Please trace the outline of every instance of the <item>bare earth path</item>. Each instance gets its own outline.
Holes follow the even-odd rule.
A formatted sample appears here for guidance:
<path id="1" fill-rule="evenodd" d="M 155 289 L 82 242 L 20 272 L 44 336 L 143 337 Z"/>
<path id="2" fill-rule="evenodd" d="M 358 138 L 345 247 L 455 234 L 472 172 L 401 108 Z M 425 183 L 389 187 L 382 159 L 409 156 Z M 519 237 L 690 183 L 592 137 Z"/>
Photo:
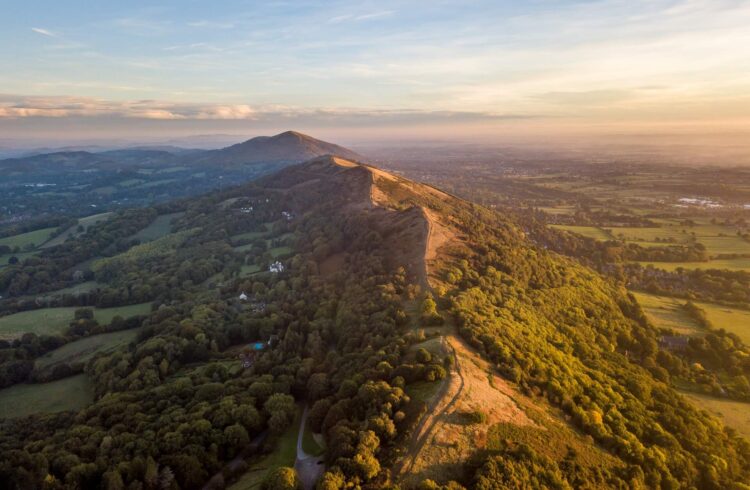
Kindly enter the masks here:
<path id="1" fill-rule="evenodd" d="M 461 371 L 460 365 L 454 349 L 451 345 L 447 344 L 454 359 L 454 369 L 451 370 L 450 377 L 444 380 L 438 392 L 428 406 L 426 411 L 415 429 L 409 442 L 409 447 L 407 452 L 396 468 L 394 473 L 400 478 L 411 471 L 417 457 L 432 433 L 438 418 L 445 414 L 448 409 L 454 405 L 461 395 L 465 383 Z M 445 350 L 446 345 L 445 336 L 441 338 Z M 452 393 L 450 400 L 446 397 Z"/>

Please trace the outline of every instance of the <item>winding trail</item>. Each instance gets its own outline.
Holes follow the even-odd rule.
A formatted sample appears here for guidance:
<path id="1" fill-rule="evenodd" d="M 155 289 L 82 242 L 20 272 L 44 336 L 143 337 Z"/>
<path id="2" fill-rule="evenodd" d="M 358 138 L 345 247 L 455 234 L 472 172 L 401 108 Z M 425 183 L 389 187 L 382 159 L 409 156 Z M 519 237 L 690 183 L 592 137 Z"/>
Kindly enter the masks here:
<path id="1" fill-rule="evenodd" d="M 323 457 L 311 455 L 304 451 L 303 446 L 303 439 L 309 407 L 305 405 L 300 424 L 298 433 L 295 465 L 294 466 L 298 474 L 304 490 L 312 490 L 323 473 L 325 468 L 323 462 Z"/>
<path id="2" fill-rule="evenodd" d="M 448 393 L 450 385 L 446 377 L 440 389 L 428 407 L 414 431 L 410 441 L 408 450 L 394 472 L 397 475 L 401 478 L 411 471 L 417 458 L 428 440 L 437 422 L 448 410 L 454 406 L 459 399 L 464 389 L 465 381 L 460 366 L 460 362 L 455 349 L 449 342 L 446 342 L 445 337 L 441 337 L 444 344 L 447 344 L 454 359 L 454 363 L 455 375 L 458 377 L 459 383 L 458 389 L 451 399 L 439 412 L 435 413 L 436 409 Z"/>

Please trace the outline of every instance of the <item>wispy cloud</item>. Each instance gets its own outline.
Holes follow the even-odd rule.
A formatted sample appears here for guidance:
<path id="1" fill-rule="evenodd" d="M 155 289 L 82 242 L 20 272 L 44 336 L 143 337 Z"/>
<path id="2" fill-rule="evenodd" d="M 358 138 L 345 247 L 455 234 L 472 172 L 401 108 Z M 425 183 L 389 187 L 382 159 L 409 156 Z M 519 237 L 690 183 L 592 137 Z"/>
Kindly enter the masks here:
<path id="1" fill-rule="evenodd" d="M 39 118 L 117 118 L 171 120 L 245 120 L 274 122 L 295 120 L 355 122 L 372 121 L 380 122 L 449 121 L 527 119 L 537 117 L 532 115 L 461 111 L 428 111 L 416 109 L 401 109 L 389 110 L 358 108 L 299 107 L 275 104 L 253 106 L 248 104 L 213 104 L 187 103 L 151 100 L 115 101 L 83 97 L 48 97 L 0 95 L 0 119 Z"/>
<path id="2" fill-rule="evenodd" d="M 396 12 L 393 10 L 384 10 L 382 11 L 378 11 L 361 14 L 344 14 L 335 16 L 328 19 L 328 23 L 336 24 L 341 23 L 347 21 L 351 21 L 353 22 L 370 20 L 387 17 L 392 15 Z"/>
<path id="3" fill-rule="evenodd" d="M 56 37 L 58 36 L 49 30 L 43 28 L 33 27 L 31 29 L 32 31 L 45 36 L 50 37 Z"/>

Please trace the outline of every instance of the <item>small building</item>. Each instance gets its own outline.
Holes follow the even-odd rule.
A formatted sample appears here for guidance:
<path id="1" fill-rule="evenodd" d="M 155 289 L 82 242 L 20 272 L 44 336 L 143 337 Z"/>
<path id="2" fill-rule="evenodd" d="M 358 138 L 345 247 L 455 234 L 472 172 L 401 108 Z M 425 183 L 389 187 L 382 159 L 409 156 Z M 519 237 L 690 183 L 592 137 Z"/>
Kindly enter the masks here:
<path id="1" fill-rule="evenodd" d="M 284 267 L 282 263 L 280 261 L 276 261 L 269 266 L 269 271 L 273 273 L 280 273 L 284 271 Z"/>
<path id="2" fill-rule="evenodd" d="M 659 344 L 662 348 L 673 351 L 682 351 L 686 349 L 689 345 L 689 337 L 685 336 L 661 336 L 659 340 Z"/>
<path id="3" fill-rule="evenodd" d="M 239 300 L 241 301 L 245 301 L 249 299 L 248 298 L 247 294 L 243 291 L 239 296 Z"/>

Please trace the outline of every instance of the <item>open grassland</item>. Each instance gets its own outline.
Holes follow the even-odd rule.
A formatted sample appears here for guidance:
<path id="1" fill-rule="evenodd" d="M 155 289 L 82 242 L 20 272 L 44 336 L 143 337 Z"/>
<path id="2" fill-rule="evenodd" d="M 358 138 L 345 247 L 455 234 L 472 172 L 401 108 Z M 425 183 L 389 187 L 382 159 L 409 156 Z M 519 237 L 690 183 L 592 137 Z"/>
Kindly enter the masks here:
<path id="1" fill-rule="evenodd" d="M 51 413 L 68 410 L 76 410 L 84 407 L 92 402 L 94 397 L 92 384 L 84 374 L 78 375 L 47 383 L 33 384 L 19 384 L 0 390 L 0 418 L 11 418 L 22 417 L 37 413 Z"/>
<path id="2" fill-rule="evenodd" d="M 84 362 L 100 352 L 107 352 L 123 345 L 127 344 L 136 338 L 139 329 L 130 329 L 109 333 L 101 334 L 83 338 L 74 342 L 69 343 L 37 359 L 34 366 L 39 369 L 45 369 L 61 363 Z"/>
<path id="3" fill-rule="evenodd" d="M 298 410 L 295 420 L 288 429 L 284 432 L 276 443 L 274 450 L 269 454 L 260 456 L 251 462 L 247 472 L 235 483 L 227 488 L 231 490 L 250 490 L 259 489 L 265 477 L 270 471 L 279 467 L 286 466 L 293 467 L 296 459 L 296 446 L 299 427 L 301 420 L 301 410 Z"/>
<path id="4" fill-rule="evenodd" d="M 50 239 L 50 235 L 58 228 L 55 227 L 51 227 L 3 238 L 0 238 L 0 245 L 5 245 L 11 247 L 18 247 L 22 249 L 33 246 L 34 247 L 39 247 Z"/>
<path id="5" fill-rule="evenodd" d="M 712 269 L 724 269 L 734 271 L 750 271 L 750 258 L 738 258 L 736 259 L 721 259 L 711 260 L 704 262 L 647 262 L 643 261 L 639 262 L 643 267 L 650 265 L 657 268 L 669 271 L 673 271 L 679 268 L 688 269 L 701 269 L 705 270 Z"/>
<path id="6" fill-rule="evenodd" d="M 49 248 L 64 243 L 67 239 L 78 235 L 78 226 L 82 226 L 84 230 L 88 227 L 107 220 L 112 215 L 111 211 L 106 213 L 101 213 L 78 219 L 78 224 L 69 228 L 59 235 L 46 242 L 42 248 Z"/>
<path id="7" fill-rule="evenodd" d="M 694 335 L 705 333 L 705 329 L 701 328 L 686 312 L 682 306 L 686 301 L 682 299 L 637 292 L 633 293 L 649 319 L 656 327 L 673 329 L 681 334 Z M 704 310 L 713 327 L 717 329 L 724 329 L 739 336 L 745 344 L 750 345 L 750 311 L 711 303 L 695 302 L 695 304 Z"/>
<path id="8" fill-rule="evenodd" d="M 260 266 L 259 266 L 255 264 L 251 264 L 249 265 L 245 265 L 241 266 L 240 273 L 242 277 L 254 274 L 260 272 L 261 270 Z"/>
<path id="9" fill-rule="evenodd" d="M 230 239 L 234 243 L 247 240 L 254 240 L 260 238 L 262 238 L 268 233 L 264 231 L 251 231 L 253 232 L 248 232 L 232 236 Z"/>
<path id="10" fill-rule="evenodd" d="M 607 230 L 615 237 L 629 241 L 642 242 L 671 242 L 677 244 L 683 244 L 688 243 L 692 240 L 692 236 L 685 230 L 676 228 L 668 227 L 608 227 Z"/>
<path id="11" fill-rule="evenodd" d="M 590 226 L 557 225 L 550 225 L 554 228 L 578 234 L 590 238 L 603 241 L 611 240 L 612 236 L 610 234 L 598 227 Z"/>
<path id="12" fill-rule="evenodd" d="M 722 328 L 729 332 L 736 334 L 746 345 L 750 345 L 750 311 L 736 308 L 732 308 L 710 303 L 695 302 L 698 306 L 704 309 L 709 320 L 714 328 Z"/>
<path id="13" fill-rule="evenodd" d="M 7 266 L 11 257 L 16 257 L 20 264 L 27 258 L 36 254 L 33 252 L 23 252 L 25 253 L 10 254 L 0 255 L 0 267 Z"/>
<path id="14" fill-rule="evenodd" d="M 287 246 L 279 246 L 281 247 L 276 247 L 269 250 L 269 252 L 273 258 L 278 258 L 292 253 L 292 251 L 291 247 Z"/>
<path id="15" fill-rule="evenodd" d="M 171 221 L 178 218 L 185 213 L 172 213 L 170 214 L 160 215 L 150 224 L 145 228 L 139 231 L 134 237 L 142 242 L 155 240 L 164 236 L 170 233 L 172 229 Z"/>
<path id="16" fill-rule="evenodd" d="M 0 338 L 16 338 L 25 333 L 48 334 L 60 334 L 74 318 L 74 313 L 77 307 L 59 307 L 57 308 L 46 308 L 22 312 L 0 318 Z M 151 309 L 151 303 L 141 303 L 141 304 L 101 309 L 93 308 L 95 319 L 101 324 L 105 325 L 110 323 L 115 316 L 127 317 L 149 313 Z"/>
<path id="17" fill-rule="evenodd" d="M 90 292 L 97 289 L 101 287 L 101 284 L 97 283 L 98 282 L 92 280 L 80 283 L 70 287 L 57 290 L 47 293 L 45 293 L 45 296 L 60 296 L 66 294 L 76 295 L 85 293 Z"/>
<path id="18" fill-rule="evenodd" d="M 717 398 L 706 395 L 683 391 L 681 393 L 699 408 L 707 411 L 719 417 L 727 427 L 731 427 L 746 438 L 750 439 L 750 403 Z"/>
<path id="19" fill-rule="evenodd" d="M 698 335 L 706 332 L 698 325 L 694 319 L 690 317 L 684 309 L 685 300 L 668 297 L 636 292 L 632 292 L 644 311 L 648 319 L 658 328 L 672 329 L 681 334 L 690 335 Z"/>

